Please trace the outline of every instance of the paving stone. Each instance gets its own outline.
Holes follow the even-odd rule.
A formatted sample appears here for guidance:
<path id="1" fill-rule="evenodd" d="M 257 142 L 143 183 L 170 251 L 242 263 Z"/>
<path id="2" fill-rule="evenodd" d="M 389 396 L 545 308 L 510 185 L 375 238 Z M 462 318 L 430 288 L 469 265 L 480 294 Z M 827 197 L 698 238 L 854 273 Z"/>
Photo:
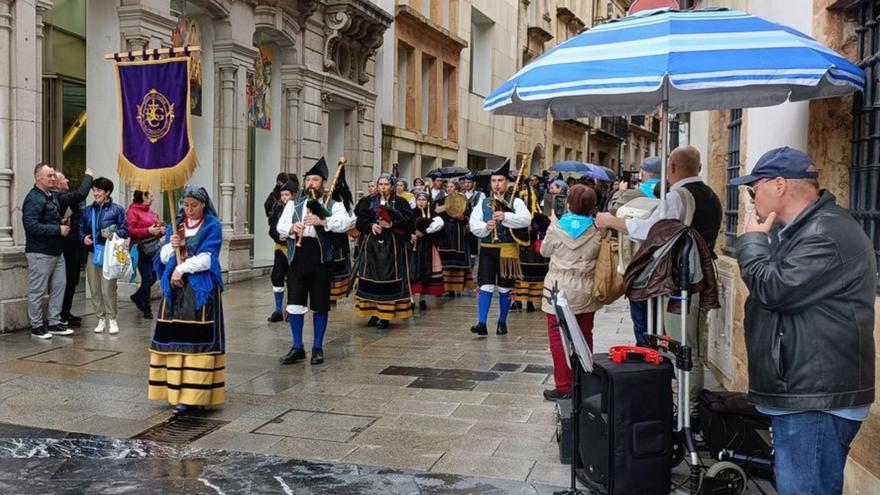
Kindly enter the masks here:
<path id="1" fill-rule="evenodd" d="M 282 440 L 283 437 L 268 435 L 217 430 L 201 438 L 190 444 L 190 447 L 197 448 L 220 449 L 230 448 L 232 445 L 236 451 L 256 452 L 263 452 Z"/>
<path id="2" fill-rule="evenodd" d="M 431 469 L 432 472 L 438 472 L 468 475 L 476 475 L 509 479 L 525 481 L 535 463 L 531 461 L 518 459 L 508 459 L 489 456 L 482 456 L 451 453 L 443 456 Z"/>
<path id="3" fill-rule="evenodd" d="M 364 445 L 359 447 L 343 459 L 346 462 L 361 464 L 386 466 L 403 469 L 412 469 L 426 471 L 432 467 L 443 454 L 442 449 L 435 452 L 415 452 L 410 449 L 386 446 L 378 446 Z"/>
<path id="4" fill-rule="evenodd" d="M 340 461 L 353 451 L 359 447 L 355 444 L 311 439 L 284 437 L 266 449 L 264 453 L 299 459 L 327 461 Z"/>
<path id="5" fill-rule="evenodd" d="M 452 413 L 452 417 L 468 419 L 488 419 L 496 421 L 502 421 L 522 423 L 526 423 L 532 414 L 533 409 L 508 406 L 480 405 L 473 405 L 463 404 Z"/>
<path id="6" fill-rule="evenodd" d="M 434 416 L 450 416 L 461 405 L 456 403 L 450 403 L 423 401 L 408 399 L 396 398 L 388 402 L 385 410 L 387 414 L 414 414 Z"/>
<path id="7" fill-rule="evenodd" d="M 409 431 L 415 431 L 427 433 L 450 434 L 463 434 L 468 432 L 475 422 L 469 420 L 404 414 L 399 416 L 387 416 L 382 418 L 375 423 L 375 427 L 380 428 L 388 428 Z"/>

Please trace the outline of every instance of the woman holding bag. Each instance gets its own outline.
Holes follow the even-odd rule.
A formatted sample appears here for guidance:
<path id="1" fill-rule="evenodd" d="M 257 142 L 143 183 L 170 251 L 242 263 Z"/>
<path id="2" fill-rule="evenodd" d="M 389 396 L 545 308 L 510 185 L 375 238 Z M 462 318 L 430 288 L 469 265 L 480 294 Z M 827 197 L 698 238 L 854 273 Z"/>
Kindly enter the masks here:
<path id="1" fill-rule="evenodd" d="M 141 277 L 141 285 L 130 298 L 146 319 L 153 319 L 151 308 L 151 289 L 156 280 L 153 265 L 154 257 L 159 251 L 166 228 L 160 223 L 158 215 L 150 208 L 153 201 L 153 197 L 150 191 L 137 191 L 133 192 L 133 201 L 129 207 L 126 214 L 132 249 L 138 249 L 138 264 L 137 268 Z"/>
<path id="2" fill-rule="evenodd" d="M 555 388 L 543 391 L 544 399 L 552 401 L 570 398 L 572 378 L 557 322 L 556 312 L 550 298 L 553 288 L 563 291 L 588 345 L 592 351 L 592 334 L 594 314 L 603 305 L 592 298 L 594 270 L 599 253 L 601 234 L 594 224 L 597 201 L 597 196 L 593 189 L 583 185 L 574 185 L 567 195 L 567 211 L 558 221 L 554 215 L 540 249 L 540 255 L 550 259 L 548 272 L 544 281 L 542 309 L 547 315 L 549 344 L 554 366 Z"/>
<path id="3" fill-rule="evenodd" d="M 101 333 L 106 330 L 111 334 L 118 334 L 117 315 L 117 280 L 108 280 L 103 277 L 104 249 L 107 241 L 115 235 L 123 239 L 129 237 L 125 209 L 113 202 L 111 196 L 114 186 L 112 181 L 104 177 L 100 177 L 92 182 L 93 204 L 84 209 L 81 222 L 82 228 L 79 236 L 87 250 L 86 274 L 98 323 L 93 332 Z"/>

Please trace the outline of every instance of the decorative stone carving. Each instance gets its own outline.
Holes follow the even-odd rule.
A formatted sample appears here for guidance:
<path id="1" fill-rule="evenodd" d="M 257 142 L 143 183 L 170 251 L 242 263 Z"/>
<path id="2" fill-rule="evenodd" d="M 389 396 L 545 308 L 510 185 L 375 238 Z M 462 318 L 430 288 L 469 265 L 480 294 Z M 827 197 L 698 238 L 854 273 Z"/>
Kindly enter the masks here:
<path id="1" fill-rule="evenodd" d="M 365 115 L 367 110 L 367 106 L 361 103 L 356 103 L 356 109 L 358 117 L 357 117 L 359 123 L 363 123 L 365 119 Z"/>
<path id="2" fill-rule="evenodd" d="M 328 92 L 321 92 L 321 106 L 324 111 L 329 111 L 329 107 L 333 100 L 333 95 Z"/>
<path id="3" fill-rule="evenodd" d="M 367 63 L 382 43 L 384 33 L 393 19 L 390 15 L 366 0 L 327 0 L 327 6 L 324 11 L 324 28 L 325 38 L 323 62 L 325 71 L 331 71 L 358 84 L 365 84 L 370 80 L 365 71 Z"/>

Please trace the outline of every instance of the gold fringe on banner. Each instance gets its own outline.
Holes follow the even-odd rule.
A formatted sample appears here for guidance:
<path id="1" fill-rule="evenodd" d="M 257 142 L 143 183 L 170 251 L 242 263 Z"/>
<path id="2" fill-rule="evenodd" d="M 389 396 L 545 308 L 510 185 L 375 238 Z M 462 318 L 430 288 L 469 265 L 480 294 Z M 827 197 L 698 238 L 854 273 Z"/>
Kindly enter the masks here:
<path id="1" fill-rule="evenodd" d="M 121 180 L 136 190 L 167 191 L 184 186 L 198 166 L 195 148 L 191 147 L 189 151 L 181 161 L 174 166 L 155 170 L 148 170 L 140 168 L 128 160 L 124 155 L 120 153 L 118 159 L 117 172 Z"/>

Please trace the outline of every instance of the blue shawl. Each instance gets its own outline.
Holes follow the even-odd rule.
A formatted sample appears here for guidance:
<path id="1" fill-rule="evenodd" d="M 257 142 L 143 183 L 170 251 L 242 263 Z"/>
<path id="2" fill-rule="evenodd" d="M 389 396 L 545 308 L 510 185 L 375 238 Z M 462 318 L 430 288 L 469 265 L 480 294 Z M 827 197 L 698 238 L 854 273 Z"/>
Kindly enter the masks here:
<path id="1" fill-rule="evenodd" d="M 222 276 L 219 259 L 222 242 L 222 233 L 220 221 L 214 215 L 206 215 L 203 224 L 198 231 L 195 250 L 187 253 L 191 256 L 208 252 L 211 256 L 211 266 L 208 270 L 187 275 L 187 283 L 191 285 L 196 295 L 196 309 L 201 309 L 213 294 L 215 287 L 222 291 L 223 287 Z M 165 297 L 170 300 L 172 292 L 170 279 L 177 264 L 176 256 L 172 256 L 166 265 L 161 262 L 161 256 L 155 256 L 154 267 L 158 277 Z M 173 228 L 169 225 L 166 231 L 164 243 L 169 243 Z M 183 220 L 183 216 L 178 216 L 177 221 L 178 226 Z"/>
<path id="2" fill-rule="evenodd" d="M 567 211 L 558 221 L 558 225 L 574 239 L 578 239 L 582 234 L 594 224 L 594 217 L 578 215 Z"/>

